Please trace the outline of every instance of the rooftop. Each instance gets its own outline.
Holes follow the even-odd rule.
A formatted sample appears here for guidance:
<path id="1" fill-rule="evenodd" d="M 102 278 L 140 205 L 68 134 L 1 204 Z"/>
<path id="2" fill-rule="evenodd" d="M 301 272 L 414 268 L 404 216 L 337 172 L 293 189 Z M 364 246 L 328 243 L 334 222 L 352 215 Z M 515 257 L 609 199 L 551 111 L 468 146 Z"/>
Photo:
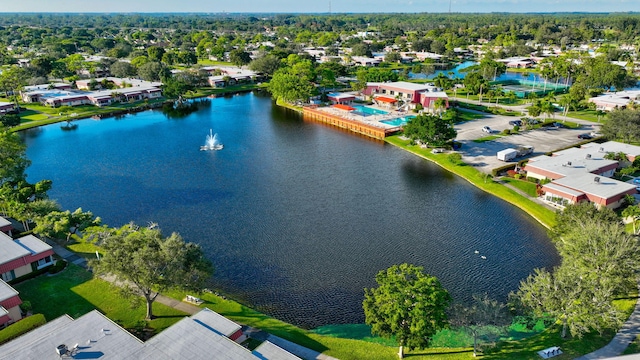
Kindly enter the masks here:
<path id="1" fill-rule="evenodd" d="M 49 250 L 52 250 L 52 247 L 33 235 L 28 235 L 15 240 L 14 241 L 18 244 L 29 251 L 32 255 L 42 253 Z"/>
<path id="2" fill-rule="evenodd" d="M 115 359 L 154 359 L 227 360 L 295 360 L 299 358 L 272 344 L 263 344 L 251 352 L 222 334 L 241 327 L 209 309 L 204 309 L 191 317 L 186 317 L 145 342 L 139 340 L 96 310 L 88 313 L 74 320 L 67 316 L 60 317 L 1 346 L 0 353 L 4 357 L 15 359 L 38 359 L 57 358 L 56 349 L 62 343 L 70 350 L 77 345 L 77 352 L 73 358 L 98 358 L 102 360 Z"/>
<path id="3" fill-rule="evenodd" d="M 615 196 L 635 189 L 636 185 L 623 182 L 613 179 L 605 177 L 601 177 L 593 174 L 583 173 L 583 174 L 567 177 L 555 180 L 554 184 L 578 190 L 582 192 L 602 198 L 610 198 Z"/>
<path id="4" fill-rule="evenodd" d="M 31 254 L 31 252 L 16 242 L 9 236 L 5 234 L 0 232 L 0 265 L 7 263 L 13 260 L 18 259 Z"/>
<path id="5" fill-rule="evenodd" d="M 5 282 L 1 280 L 0 281 L 0 301 L 3 301 L 15 296 L 19 295 L 19 293 L 12 287 Z"/>

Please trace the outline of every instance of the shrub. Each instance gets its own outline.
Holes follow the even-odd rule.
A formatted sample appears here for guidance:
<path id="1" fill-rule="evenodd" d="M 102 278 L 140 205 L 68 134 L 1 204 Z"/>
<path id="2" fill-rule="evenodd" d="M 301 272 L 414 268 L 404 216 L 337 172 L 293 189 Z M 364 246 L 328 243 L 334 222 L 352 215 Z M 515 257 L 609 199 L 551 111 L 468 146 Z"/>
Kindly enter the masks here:
<path id="1" fill-rule="evenodd" d="M 67 262 L 64 260 L 58 260 L 54 265 L 48 268 L 49 270 L 48 269 L 49 274 L 55 274 L 61 271 L 67 266 Z"/>
<path id="2" fill-rule="evenodd" d="M 515 170 L 511 169 L 512 170 L 507 170 L 507 176 L 511 177 L 515 177 L 516 174 L 517 176 L 517 172 Z"/>
<path id="3" fill-rule="evenodd" d="M 14 279 L 10 281 L 7 282 L 11 285 L 13 285 L 18 284 L 24 281 L 34 278 L 43 274 L 49 271 L 49 269 L 54 265 L 46 267 L 45 267 L 22 276 Z"/>
<path id="4" fill-rule="evenodd" d="M 455 152 L 448 154 L 448 160 L 452 163 L 456 164 L 460 163 L 462 159 L 462 155 L 456 152 Z"/>
<path id="5" fill-rule="evenodd" d="M 515 132 L 518 132 L 520 129 L 521 128 L 517 125 L 516 124 L 513 128 L 514 133 Z"/>
<path id="6" fill-rule="evenodd" d="M 26 301 L 26 300 L 22 302 L 23 303 L 19 305 L 20 308 L 23 313 L 26 313 L 32 310 L 32 305 L 30 301 Z"/>
<path id="7" fill-rule="evenodd" d="M 509 135 L 511 134 L 511 130 L 509 129 L 505 129 L 501 132 L 505 135 Z"/>
<path id="8" fill-rule="evenodd" d="M 513 164 L 509 164 L 493 169 L 492 170 L 492 176 L 495 177 L 509 170 L 513 170 L 515 168 L 516 164 L 511 163 Z"/>
<path id="9" fill-rule="evenodd" d="M 43 314 L 35 314 L 21 320 L 14 324 L 10 325 L 4 329 L 0 330 L 0 344 L 5 343 L 29 331 L 46 323 L 46 320 Z"/>
<path id="10" fill-rule="evenodd" d="M 520 178 L 521 180 L 522 175 L 520 174 L 516 174 L 515 173 L 514 178 L 519 180 Z"/>

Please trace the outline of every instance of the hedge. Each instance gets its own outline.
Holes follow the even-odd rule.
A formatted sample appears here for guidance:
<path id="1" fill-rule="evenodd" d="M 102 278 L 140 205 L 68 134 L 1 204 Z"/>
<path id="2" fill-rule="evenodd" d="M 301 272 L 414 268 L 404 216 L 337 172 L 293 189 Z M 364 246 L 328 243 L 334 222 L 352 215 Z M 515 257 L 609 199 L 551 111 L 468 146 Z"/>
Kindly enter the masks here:
<path id="1" fill-rule="evenodd" d="M 5 343 L 29 331 L 46 323 L 45 315 L 41 314 L 34 314 L 34 315 L 24 318 L 16 323 L 10 325 L 4 329 L 0 330 L 0 344 Z"/>

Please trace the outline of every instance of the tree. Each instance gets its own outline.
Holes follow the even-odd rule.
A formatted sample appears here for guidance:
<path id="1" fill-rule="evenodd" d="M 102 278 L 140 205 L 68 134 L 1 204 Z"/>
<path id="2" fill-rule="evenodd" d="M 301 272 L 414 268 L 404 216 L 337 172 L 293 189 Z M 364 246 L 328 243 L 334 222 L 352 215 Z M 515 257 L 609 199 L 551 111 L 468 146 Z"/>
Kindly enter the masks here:
<path id="1" fill-rule="evenodd" d="M 601 130 L 603 134 L 607 139 L 614 140 L 621 139 L 627 143 L 640 140 L 640 110 L 636 109 L 622 109 L 609 112 L 609 120 L 603 124 Z"/>
<path id="2" fill-rule="evenodd" d="M 126 78 L 137 75 L 137 68 L 130 63 L 122 61 L 114 62 L 110 67 L 110 71 L 113 76 L 121 78 Z"/>
<path id="3" fill-rule="evenodd" d="M 280 59 L 273 55 L 266 55 L 261 57 L 257 58 L 249 63 L 249 68 L 254 71 L 266 74 L 267 75 L 274 75 L 275 71 L 279 69 L 281 65 Z"/>
<path id="4" fill-rule="evenodd" d="M 0 121 L 2 124 L 2 126 L 7 127 L 7 128 L 19 125 L 21 121 L 20 116 L 15 114 L 3 114 L 5 115 L 0 115 Z"/>
<path id="5" fill-rule="evenodd" d="M 511 319 L 506 310 L 506 305 L 488 297 L 488 294 L 480 295 L 472 295 L 473 301 L 472 305 L 466 306 L 460 303 L 454 303 L 449 312 L 449 320 L 451 325 L 468 329 L 472 334 L 474 341 L 473 351 L 474 357 L 477 356 L 477 347 L 478 339 L 487 326 L 492 326 L 503 327 L 509 324 Z"/>
<path id="6" fill-rule="evenodd" d="M 396 63 L 400 62 L 402 58 L 400 54 L 397 52 L 393 51 L 386 54 L 385 59 L 386 62 L 392 63 Z"/>
<path id="7" fill-rule="evenodd" d="M 25 178 L 24 172 L 30 163 L 26 156 L 26 146 L 21 140 L 17 134 L 8 132 L 6 129 L 0 129 L 0 185 L 7 183 L 14 184 Z"/>
<path id="8" fill-rule="evenodd" d="M 480 73 L 476 72 L 469 72 L 465 77 L 463 81 L 464 86 L 468 93 L 473 94 L 477 94 L 481 92 L 482 88 L 486 89 L 488 86 L 488 82 L 484 79 Z"/>
<path id="9" fill-rule="evenodd" d="M 97 226 L 101 223 L 100 217 L 94 217 L 91 212 L 83 212 L 80 207 L 73 212 L 68 211 L 53 211 L 36 218 L 37 225 L 32 232 L 54 239 L 60 239 L 65 238 L 68 243 L 72 236 L 81 232 L 88 227 Z"/>
<path id="10" fill-rule="evenodd" d="M 522 282 L 518 291 L 518 296 L 523 304 L 532 310 L 536 315 L 549 314 L 561 320 L 563 326 L 562 337 L 566 336 L 567 329 L 575 336 L 579 337 L 591 330 L 601 331 L 620 325 L 622 314 L 613 305 L 614 297 L 634 286 L 635 278 L 634 273 L 636 265 L 640 259 L 638 242 L 635 237 L 627 233 L 614 212 L 607 208 L 599 210 L 589 203 L 566 206 L 565 211 L 556 215 L 556 224 L 550 233 L 563 260 L 562 264 L 551 273 L 545 270 L 538 270 Z"/>
<path id="11" fill-rule="evenodd" d="M 248 64 L 251 62 L 251 58 L 249 53 L 248 53 L 243 49 L 239 48 L 232 50 L 229 54 L 229 60 L 235 65 L 240 66 Z"/>
<path id="12" fill-rule="evenodd" d="M 562 264 L 551 273 L 543 269 L 536 269 L 534 273 L 521 282 L 517 295 L 524 306 L 532 310 L 536 316 L 551 316 L 561 321 L 562 325 L 561 337 L 565 339 L 568 329 L 574 337 L 579 337 L 592 329 L 600 331 L 621 325 L 621 314 L 612 304 L 613 289 L 610 281 L 598 283 L 591 277 L 582 280 L 579 276 L 579 269 L 576 269 L 569 264 Z"/>
<path id="13" fill-rule="evenodd" d="M 286 69 L 279 69 L 273 76 L 267 88 L 274 98 L 283 100 L 289 102 L 294 102 L 299 101 L 306 102 L 312 95 L 315 90 L 313 85 L 299 76 L 292 74 Z"/>
<path id="14" fill-rule="evenodd" d="M 138 68 L 138 75 L 143 79 L 149 81 L 157 81 L 161 79 L 163 74 L 165 70 L 164 66 L 159 62 L 149 62 L 142 65 Z"/>
<path id="15" fill-rule="evenodd" d="M 637 234 L 636 227 L 636 223 L 637 221 L 640 217 L 640 207 L 632 204 L 626 208 L 622 211 L 622 216 L 625 218 L 630 218 L 632 222 L 633 230 L 633 234 Z"/>
<path id="16" fill-rule="evenodd" d="M 147 53 L 149 61 L 157 62 L 161 62 L 162 60 L 163 55 L 165 54 L 165 50 L 161 47 L 156 46 L 152 46 L 148 48 L 147 49 Z"/>
<path id="17" fill-rule="evenodd" d="M 448 117 L 444 118 L 429 114 L 421 114 L 410 120 L 404 127 L 404 135 L 414 140 L 419 140 L 432 146 L 442 146 L 456 137 L 457 133 L 453 126 L 453 122 L 451 118 Z"/>
<path id="18" fill-rule="evenodd" d="M 372 327 L 372 333 L 386 338 L 395 337 L 399 345 L 399 357 L 403 358 L 403 347 L 416 348 L 422 348 L 428 346 L 431 337 L 447 324 L 446 310 L 451 301 L 451 297 L 436 278 L 423 272 L 423 267 L 406 264 L 396 265 L 379 272 L 376 276 L 377 288 L 365 289 L 365 297 L 363 303 L 366 323 Z"/>
<path id="19" fill-rule="evenodd" d="M 5 93 L 7 97 L 11 97 L 15 104 L 17 109 L 19 109 L 18 96 L 19 91 L 22 89 L 26 82 L 28 75 L 25 70 L 17 66 L 12 66 L 8 69 L 3 71 L 0 75 L 0 89 Z"/>
<path id="20" fill-rule="evenodd" d="M 104 249 L 104 256 L 99 260 L 90 261 L 90 266 L 97 276 L 106 275 L 112 275 L 120 282 L 125 284 L 124 290 L 130 294 L 142 294 L 146 300 L 147 310 L 146 319 L 153 319 L 152 305 L 160 292 L 175 288 L 189 291 L 200 292 L 213 272 L 212 265 L 206 257 L 199 246 L 193 243 L 186 243 L 176 232 L 165 238 L 157 228 L 141 228 L 132 223 L 117 229 L 109 229 L 99 241 L 99 245 Z"/>

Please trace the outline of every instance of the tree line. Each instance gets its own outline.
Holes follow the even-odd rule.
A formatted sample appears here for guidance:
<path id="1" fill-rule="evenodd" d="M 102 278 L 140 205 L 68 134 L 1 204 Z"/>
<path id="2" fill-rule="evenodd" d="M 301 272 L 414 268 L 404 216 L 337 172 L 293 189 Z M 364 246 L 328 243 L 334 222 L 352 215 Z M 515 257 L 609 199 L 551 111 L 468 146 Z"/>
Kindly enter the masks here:
<path id="1" fill-rule="evenodd" d="M 612 302 L 635 291 L 637 279 L 635 271 L 640 257 L 640 245 L 637 237 L 627 232 L 619 217 L 609 208 L 598 209 L 588 202 L 582 202 L 557 213 L 555 226 L 550 230 L 549 235 L 562 259 L 560 264 L 552 269 L 537 269 L 527 278 L 521 281 L 519 289 L 510 294 L 508 303 L 501 303 L 485 295 L 474 295 L 471 304 L 462 304 L 453 300 L 437 278 L 424 272 L 422 267 L 407 264 L 395 265 L 378 273 L 375 279 L 378 286 L 366 289 L 363 304 L 366 323 L 370 325 L 373 334 L 388 338 L 394 337 L 400 347 L 399 356 L 403 358 L 403 346 L 410 349 L 428 347 L 432 338 L 438 331 L 451 326 L 465 329 L 472 334 L 474 341 L 474 357 L 477 351 L 479 335 L 487 325 L 495 325 L 503 328 L 510 324 L 514 315 L 549 319 L 551 324 L 556 323 L 561 328 L 560 335 L 562 339 L 570 335 L 579 338 L 590 332 L 602 332 L 618 329 L 625 320 L 623 312 Z M 636 219 L 640 213 L 640 208 L 633 203 L 633 213 Z"/>

